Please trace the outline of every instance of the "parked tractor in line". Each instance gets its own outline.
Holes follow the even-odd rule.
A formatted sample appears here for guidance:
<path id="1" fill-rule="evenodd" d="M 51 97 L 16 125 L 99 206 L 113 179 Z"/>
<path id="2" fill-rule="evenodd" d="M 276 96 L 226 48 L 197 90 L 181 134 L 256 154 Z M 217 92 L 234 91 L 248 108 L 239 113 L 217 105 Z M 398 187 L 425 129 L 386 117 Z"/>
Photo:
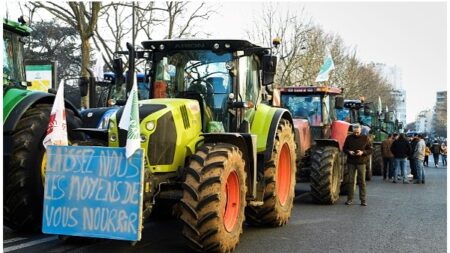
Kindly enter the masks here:
<path id="1" fill-rule="evenodd" d="M 3 23 L 4 60 L 3 65 L 3 187 L 4 206 L 3 204 L 4 224 L 14 230 L 28 231 L 39 229 L 42 221 L 43 194 L 44 194 L 43 184 L 46 159 L 46 153 L 42 143 L 46 134 L 52 106 L 55 98 L 54 94 L 27 90 L 28 84 L 25 77 L 24 62 L 23 37 L 30 35 L 31 29 L 25 25 L 25 22 L 15 22 L 4 18 Z M 69 141 L 83 138 L 82 133 L 71 131 L 81 126 L 81 119 L 76 107 L 66 100 L 65 102 L 67 117 L 67 124 Z"/>
<path id="2" fill-rule="evenodd" d="M 276 65 L 276 57 L 271 55 L 271 49 L 260 47 L 243 40 L 163 40 L 141 42 L 146 52 L 135 52 L 133 48 L 129 48 L 130 62 L 134 62 L 136 55 L 143 56 L 147 63 L 148 86 L 150 99 L 139 101 L 141 144 L 145 154 L 143 215 L 146 219 L 161 202 L 173 200 L 178 201 L 181 210 L 180 219 L 183 224 L 183 234 L 191 248 L 198 251 L 230 252 L 236 248 L 245 221 L 251 225 L 276 227 L 286 224 L 290 216 L 293 205 L 296 169 L 296 157 L 292 114 L 284 108 L 276 108 L 262 103 L 261 88 L 272 83 Z M 106 129 L 84 129 L 85 134 L 97 136 L 81 144 L 85 145 L 105 145 L 111 147 L 125 147 L 127 132 L 117 127 L 124 111 L 122 107 L 109 117 Z M 127 92 L 131 89 L 132 78 L 127 78 Z M 95 111 L 86 110 L 85 113 L 95 115 Z"/>
<path id="3" fill-rule="evenodd" d="M 297 151 L 297 179 L 300 180 L 305 177 L 309 179 L 311 188 L 311 195 L 314 202 L 321 204 L 334 204 L 339 198 L 340 189 L 344 179 L 344 172 L 346 157 L 342 149 L 347 136 L 350 124 L 344 121 L 337 120 L 336 115 L 336 108 L 342 108 L 343 104 L 342 89 L 333 87 L 326 87 L 298 86 L 275 89 L 273 96 L 273 104 L 289 110 L 293 114 L 294 128 L 298 148 Z"/>

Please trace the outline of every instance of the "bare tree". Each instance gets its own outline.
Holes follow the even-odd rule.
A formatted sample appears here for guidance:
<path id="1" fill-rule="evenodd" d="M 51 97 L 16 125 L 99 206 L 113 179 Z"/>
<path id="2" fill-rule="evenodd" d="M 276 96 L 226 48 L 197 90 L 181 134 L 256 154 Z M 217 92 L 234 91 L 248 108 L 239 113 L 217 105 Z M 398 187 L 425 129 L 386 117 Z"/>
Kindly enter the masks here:
<path id="1" fill-rule="evenodd" d="M 345 46 L 341 37 L 336 34 L 327 34 L 318 26 L 313 24 L 311 20 L 304 17 L 304 12 L 294 13 L 288 10 L 281 12 L 276 5 L 268 4 L 264 9 L 260 17 L 256 20 L 254 28 L 246 34 L 252 40 L 267 46 L 271 46 L 271 40 L 276 37 L 282 38 L 282 42 L 279 48 L 279 62 L 277 72 L 276 83 L 281 86 L 302 85 L 318 85 L 315 80 L 320 70 L 327 48 L 329 49 L 334 62 L 335 68 L 330 75 L 330 80 L 324 84 L 343 87 L 345 98 L 358 98 L 363 95 L 367 101 L 377 101 L 379 96 L 383 97 L 384 104 L 393 105 L 394 101 L 390 93 L 393 87 L 377 72 L 375 67 L 361 62 L 356 55 L 356 50 Z"/>
<path id="2" fill-rule="evenodd" d="M 308 35 L 313 28 L 310 21 L 304 21 L 303 12 L 297 13 L 292 13 L 288 11 L 282 14 L 279 10 L 277 5 L 267 4 L 263 10 L 261 17 L 256 21 L 252 31 L 247 31 L 247 35 L 249 39 L 265 46 L 271 47 L 273 38 L 281 38 L 281 43 L 277 52 L 280 57 L 279 68 L 275 81 L 282 86 L 298 85 L 299 82 L 304 73 L 305 69 L 302 65 L 302 59 L 306 52 Z"/>
<path id="3" fill-rule="evenodd" d="M 30 2 L 31 5 L 37 8 L 43 8 L 59 19 L 65 22 L 78 31 L 81 42 L 81 71 L 80 75 L 83 77 L 88 77 L 87 69 L 90 63 L 90 51 L 91 47 L 90 42 L 90 38 L 94 35 L 94 31 L 96 28 L 98 16 L 101 6 L 101 2 L 92 2 L 88 3 L 82 2 L 67 2 L 67 5 L 54 2 Z M 82 106 L 89 107 L 89 102 L 86 96 L 82 101 Z"/>

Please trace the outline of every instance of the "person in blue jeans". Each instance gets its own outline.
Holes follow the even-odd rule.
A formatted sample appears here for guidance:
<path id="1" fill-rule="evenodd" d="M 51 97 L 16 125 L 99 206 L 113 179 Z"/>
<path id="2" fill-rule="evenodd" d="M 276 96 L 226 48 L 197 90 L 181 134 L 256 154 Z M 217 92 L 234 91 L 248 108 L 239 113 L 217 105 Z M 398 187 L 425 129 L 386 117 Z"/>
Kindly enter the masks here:
<path id="1" fill-rule="evenodd" d="M 411 153 L 411 148 L 408 141 L 403 133 L 399 134 L 399 138 L 394 141 L 391 146 L 391 152 L 393 153 L 394 157 L 395 175 L 398 175 L 398 170 L 401 169 L 402 173 L 403 181 L 404 185 L 410 183 L 407 181 L 406 164 L 407 158 Z M 392 183 L 396 183 L 396 176 L 395 176 Z"/>
<path id="2" fill-rule="evenodd" d="M 418 135 L 419 140 L 415 148 L 413 157 L 416 161 L 417 177 L 415 183 L 416 184 L 425 183 L 425 178 L 423 161 L 425 157 L 425 151 L 426 145 L 422 135 Z"/>

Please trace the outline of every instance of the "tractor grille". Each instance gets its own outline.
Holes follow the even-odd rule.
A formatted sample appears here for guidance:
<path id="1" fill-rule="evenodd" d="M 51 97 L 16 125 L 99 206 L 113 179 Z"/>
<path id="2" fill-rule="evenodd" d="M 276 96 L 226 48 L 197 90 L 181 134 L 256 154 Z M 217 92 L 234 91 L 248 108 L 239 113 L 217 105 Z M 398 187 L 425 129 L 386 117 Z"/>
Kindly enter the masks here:
<path id="1" fill-rule="evenodd" d="M 168 112 L 158 119 L 156 129 L 153 134 L 151 134 L 149 141 L 149 146 L 147 150 L 147 154 L 151 165 L 155 165 L 172 164 L 174 159 L 175 150 L 176 146 L 177 134 L 172 112 Z"/>
<path id="2" fill-rule="evenodd" d="M 184 127 L 186 129 L 190 128 L 189 118 L 188 115 L 187 110 L 185 105 L 182 105 L 180 108 L 181 113 L 183 121 Z"/>
<path id="3" fill-rule="evenodd" d="M 167 107 L 166 105 L 152 104 L 145 104 L 139 106 L 139 117 L 140 123 L 146 117 L 151 114 L 161 110 Z M 127 130 L 122 129 L 118 128 L 119 136 L 119 145 L 120 147 L 124 147 L 126 146 L 127 134 Z M 117 119 L 117 123 L 119 123 L 123 113 L 124 107 L 122 107 L 122 108 L 118 110 L 116 115 Z"/>

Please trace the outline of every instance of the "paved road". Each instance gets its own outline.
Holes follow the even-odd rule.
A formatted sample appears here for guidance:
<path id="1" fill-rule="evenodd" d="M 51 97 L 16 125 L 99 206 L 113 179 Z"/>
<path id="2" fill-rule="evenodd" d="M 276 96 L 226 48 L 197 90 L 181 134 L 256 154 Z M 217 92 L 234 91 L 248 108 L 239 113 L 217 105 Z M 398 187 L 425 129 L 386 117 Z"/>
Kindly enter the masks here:
<path id="1" fill-rule="evenodd" d="M 297 196 L 290 223 L 282 228 L 260 228 L 246 227 L 242 236 L 236 252 L 366 252 L 446 252 L 446 186 L 447 171 L 444 167 L 434 168 L 426 168 L 426 185 L 413 185 L 395 184 L 384 181 L 379 177 L 374 177 L 372 181 L 368 183 L 368 207 L 361 207 L 357 198 L 353 206 L 344 206 L 345 196 L 341 196 L 337 204 L 332 206 L 320 206 L 312 204 L 308 191 L 308 184 L 302 183 L 297 185 Z M 69 252 L 189 252 L 185 246 L 180 232 L 181 228 L 180 224 L 173 220 L 164 220 L 146 224 L 143 233 L 143 240 L 133 247 L 124 241 L 104 240 L 91 241 L 83 240 L 63 242 L 56 237 L 36 234 L 14 234 L 4 227 L 4 252 L 26 253 L 49 252 L 55 253 Z"/>

